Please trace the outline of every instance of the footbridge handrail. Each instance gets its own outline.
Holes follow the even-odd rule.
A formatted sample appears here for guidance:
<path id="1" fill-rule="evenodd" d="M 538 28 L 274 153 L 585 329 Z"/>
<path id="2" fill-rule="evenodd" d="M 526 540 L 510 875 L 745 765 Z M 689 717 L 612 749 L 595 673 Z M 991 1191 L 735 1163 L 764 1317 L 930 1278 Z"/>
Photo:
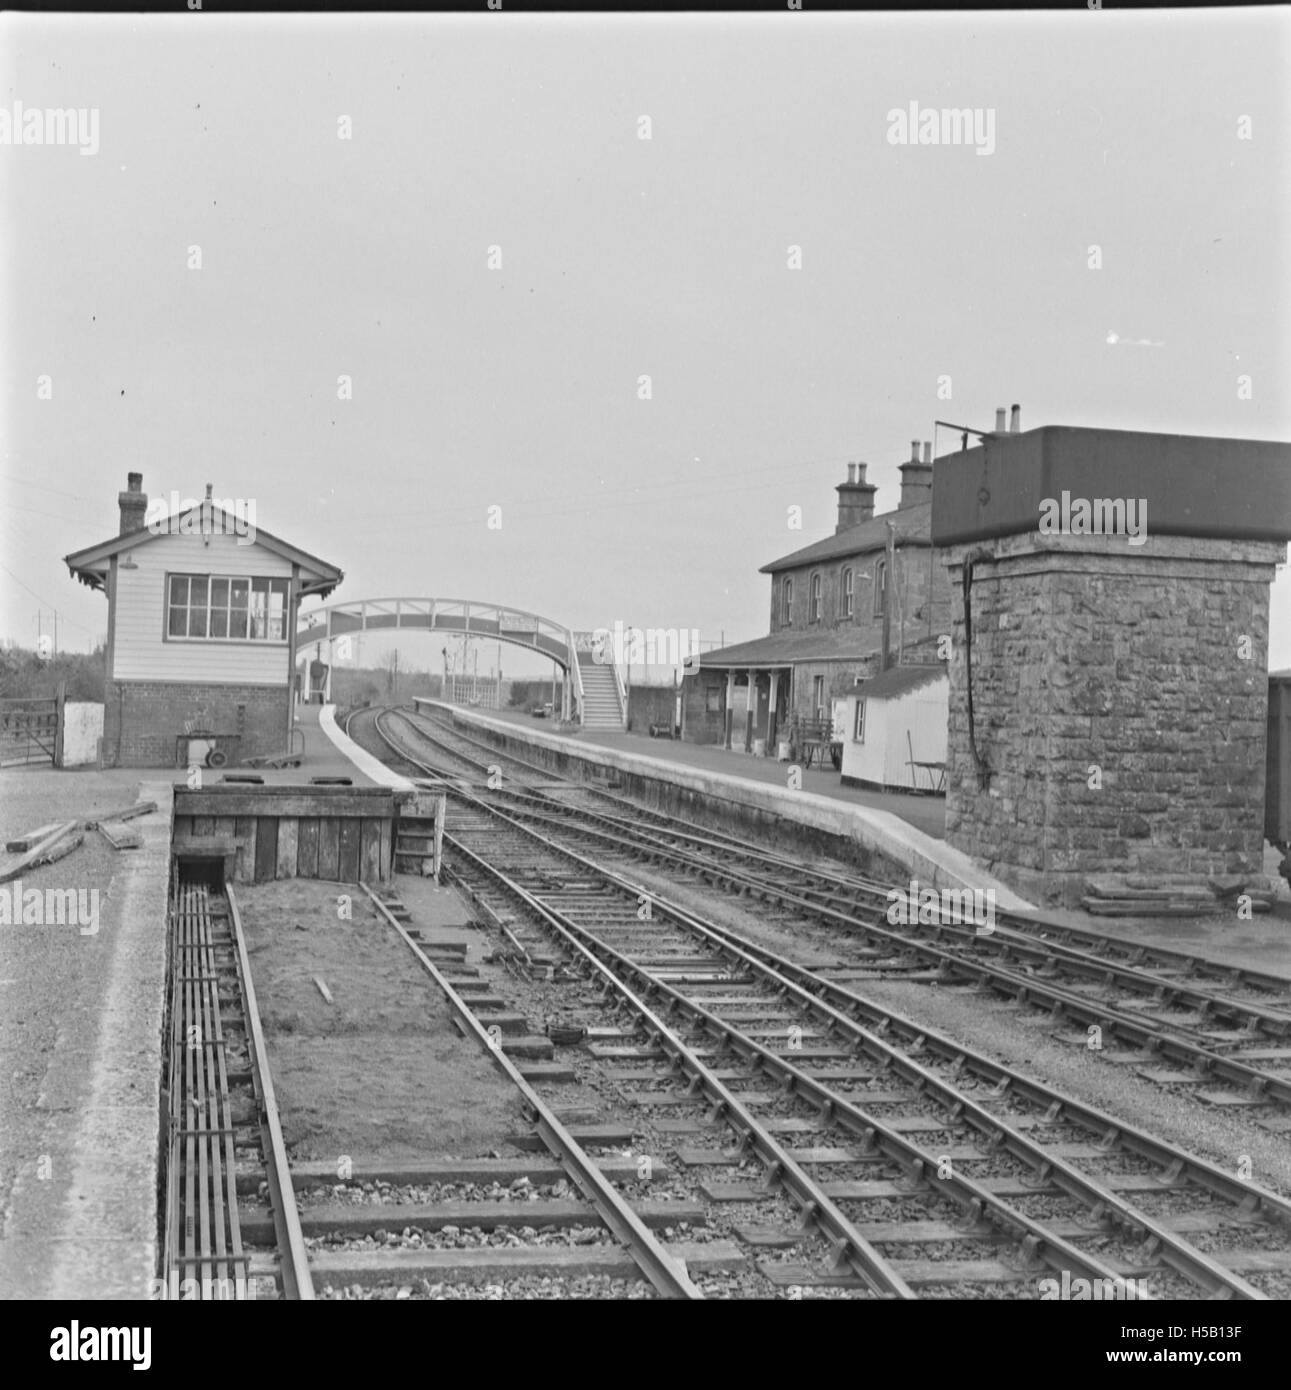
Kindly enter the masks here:
<path id="1" fill-rule="evenodd" d="M 399 629 L 437 631 L 496 639 L 534 651 L 554 661 L 567 675 L 573 708 L 561 711 L 564 718 L 582 718 L 583 691 L 573 630 L 545 616 L 511 606 L 471 599 L 426 597 L 387 597 L 333 603 L 300 611 L 297 628 L 297 648 L 328 642 L 365 631 Z"/>

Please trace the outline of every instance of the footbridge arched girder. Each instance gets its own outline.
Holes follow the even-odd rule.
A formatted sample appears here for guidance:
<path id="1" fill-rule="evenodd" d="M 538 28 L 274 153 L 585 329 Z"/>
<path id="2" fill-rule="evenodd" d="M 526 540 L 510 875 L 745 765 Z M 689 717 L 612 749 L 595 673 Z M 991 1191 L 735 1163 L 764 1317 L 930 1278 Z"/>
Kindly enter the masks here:
<path id="1" fill-rule="evenodd" d="M 562 711 L 564 718 L 581 718 L 583 692 L 578 653 L 595 650 L 595 633 L 574 631 L 552 619 L 528 611 L 477 600 L 422 597 L 399 597 L 357 600 L 326 605 L 300 612 L 297 630 L 297 648 L 334 642 L 351 634 L 398 629 L 443 632 L 506 642 L 549 658 L 567 674 L 575 708 Z"/>

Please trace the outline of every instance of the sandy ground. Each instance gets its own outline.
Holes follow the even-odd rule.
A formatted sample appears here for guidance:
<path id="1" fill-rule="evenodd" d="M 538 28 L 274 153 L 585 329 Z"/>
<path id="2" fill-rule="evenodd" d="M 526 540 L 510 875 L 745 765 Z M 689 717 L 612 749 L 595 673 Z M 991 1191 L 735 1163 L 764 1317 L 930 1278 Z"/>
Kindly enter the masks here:
<path id="1" fill-rule="evenodd" d="M 165 876 L 142 850 L 113 851 L 97 832 L 86 832 L 83 843 L 63 860 L 21 874 L 22 889 L 98 892 L 99 931 L 84 935 L 77 925 L 0 925 L 0 1297 L 52 1297 L 63 1257 L 73 1258 L 84 1277 L 70 1286 L 78 1296 L 142 1295 L 152 1272 L 149 1244 L 155 1237 L 155 1149 L 159 1125 L 164 949 L 151 950 L 142 962 L 131 953 L 131 931 L 159 932 L 164 943 Z M 152 770 L 97 772 L 26 768 L 0 772 L 0 841 L 50 822 L 85 818 L 133 804 L 141 784 L 167 776 Z M 105 1212 L 87 1197 L 78 1174 L 87 1165 L 111 1176 L 111 1209 Z M 143 1035 L 117 1029 L 110 1005 L 117 977 L 128 994 L 128 1013 Z M 91 1240 L 113 1271 L 108 1278 L 84 1252 L 83 1240 Z M 105 1123 L 132 1158 L 124 1168 L 102 1132 Z M 147 882 L 146 901 L 130 897 L 130 883 Z M 158 816 L 147 832 L 156 841 L 166 834 Z M 112 1088 L 110 1097 L 96 1096 L 98 1079 Z M 126 901 L 135 903 L 125 921 Z"/>
<path id="2" fill-rule="evenodd" d="M 402 1159 L 417 1157 L 477 1157 L 504 1146 L 508 1136 L 524 1128 L 515 1091 L 477 1047 L 454 1031 L 443 996 L 396 934 L 375 913 L 360 891 L 306 879 L 236 888 L 289 1154 L 296 1159 L 332 1159 L 344 1154 Z M 354 893 L 353 921 L 338 918 L 338 894 Z M 334 1000 L 327 1004 L 313 977 L 324 980 Z"/>

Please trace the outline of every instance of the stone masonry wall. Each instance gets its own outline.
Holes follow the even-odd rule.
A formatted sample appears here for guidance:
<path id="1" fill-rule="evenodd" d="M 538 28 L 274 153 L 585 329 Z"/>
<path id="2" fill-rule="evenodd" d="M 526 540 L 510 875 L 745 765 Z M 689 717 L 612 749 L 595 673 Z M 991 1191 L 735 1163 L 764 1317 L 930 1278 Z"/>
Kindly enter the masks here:
<path id="1" fill-rule="evenodd" d="M 878 563 L 885 559 L 885 551 L 879 550 L 776 573 L 772 578 L 769 633 L 840 629 L 861 634 L 862 641 L 878 650 L 882 641 L 882 614 L 874 611 L 873 575 Z M 889 588 L 888 601 L 893 603 L 891 641 L 896 648 L 900 616 L 904 612 L 906 642 L 946 631 L 951 595 L 942 554 L 923 546 L 907 545 L 898 548 L 896 560 L 901 592 L 899 605 Z M 854 572 L 853 613 L 849 618 L 840 612 L 842 573 L 848 567 Z M 810 580 L 818 572 L 822 581 L 821 615 L 817 623 L 809 621 Z M 791 621 L 784 624 L 782 608 L 783 580 L 791 577 L 793 586 Z"/>
<path id="2" fill-rule="evenodd" d="M 209 729 L 219 733 L 241 733 L 241 740 L 230 750 L 230 763 L 249 756 L 275 755 L 286 751 L 287 686 L 225 685 L 107 681 L 105 691 L 103 753 L 105 766 L 136 767 L 177 767 L 176 739 L 186 729 Z"/>
<path id="3" fill-rule="evenodd" d="M 1285 545 L 1161 536 L 1131 548 L 1124 538 L 1027 535 L 947 549 L 954 604 L 949 716 L 946 838 L 1034 900 L 1076 904 L 1088 873 L 1220 874 L 1262 872 L 1269 589 Z M 988 790 L 980 787 L 969 743 L 962 578 L 964 557 L 976 557 L 972 591 L 972 683 L 977 746 L 992 770 Z"/>

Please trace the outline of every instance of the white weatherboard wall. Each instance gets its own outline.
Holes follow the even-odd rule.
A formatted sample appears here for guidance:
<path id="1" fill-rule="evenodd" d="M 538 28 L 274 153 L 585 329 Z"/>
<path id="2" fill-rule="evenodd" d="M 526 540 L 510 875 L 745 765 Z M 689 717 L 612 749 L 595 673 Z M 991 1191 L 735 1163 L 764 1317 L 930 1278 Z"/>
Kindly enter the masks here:
<path id="1" fill-rule="evenodd" d="M 102 703 L 79 702 L 66 702 L 64 706 L 63 755 L 62 767 L 73 767 L 96 763 L 98 744 L 103 732 L 104 716 L 104 707 Z"/>
<path id="2" fill-rule="evenodd" d="M 286 685 L 290 679 L 287 642 L 226 641 L 165 638 L 167 574 L 172 573 L 291 578 L 292 566 L 288 561 L 261 546 L 238 543 L 236 535 L 161 535 L 129 551 L 138 568 L 128 569 L 118 562 L 112 678 L 118 680 L 263 685 Z"/>
<path id="3" fill-rule="evenodd" d="M 847 735 L 843 747 L 842 776 L 880 786 L 899 788 L 928 787 L 927 774 L 918 774 L 909 765 L 911 744 L 914 758 L 922 762 L 942 762 L 946 761 L 949 681 L 944 675 L 931 683 L 894 697 L 869 697 L 866 702 L 864 743 L 854 741 L 857 697 L 849 697 Z"/>

